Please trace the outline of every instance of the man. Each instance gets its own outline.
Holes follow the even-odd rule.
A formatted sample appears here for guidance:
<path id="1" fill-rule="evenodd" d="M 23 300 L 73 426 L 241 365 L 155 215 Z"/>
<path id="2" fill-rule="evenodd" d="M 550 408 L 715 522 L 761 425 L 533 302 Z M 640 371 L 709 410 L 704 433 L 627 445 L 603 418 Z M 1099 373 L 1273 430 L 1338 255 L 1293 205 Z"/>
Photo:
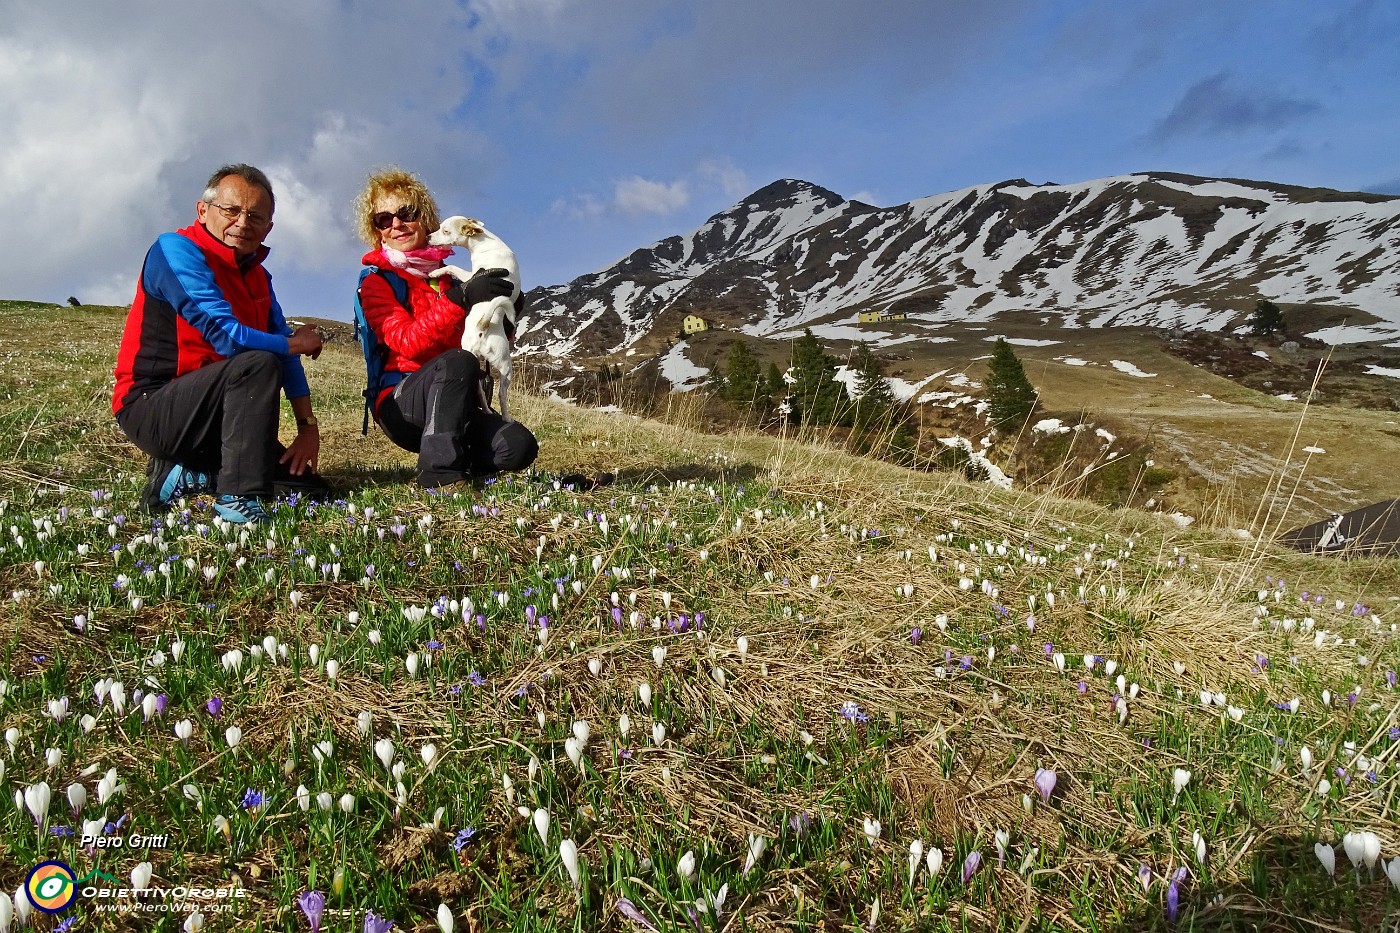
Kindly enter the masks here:
<path id="1" fill-rule="evenodd" d="M 232 523 L 268 522 L 261 501 L 281 489 L 326 490 L 316 472 L 320 434 L 300 356 L 318 357 L 323 343 L 313 325 L 290 329 L 263 267 L 275 203 L 271 183 L 263 172 L 244 163 L 216 170 L 196 207 L 196 223 L 159 237 L 146 256 L 118 354 L 113 409 L 118 423 L 133 443 L 152 458 L 142 505 L 157 512 L 184 496 L 213 492 L 215 512 Z M 298 425 L 296 439 L 285 449 L 278 443 L 279 392 L 286 392 Z"/>

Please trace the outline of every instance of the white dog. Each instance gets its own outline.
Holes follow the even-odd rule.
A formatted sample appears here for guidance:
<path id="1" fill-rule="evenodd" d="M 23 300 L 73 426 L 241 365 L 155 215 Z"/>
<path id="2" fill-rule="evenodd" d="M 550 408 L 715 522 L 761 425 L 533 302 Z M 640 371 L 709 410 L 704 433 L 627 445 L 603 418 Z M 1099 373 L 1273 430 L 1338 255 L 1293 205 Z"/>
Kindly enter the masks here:
<path id="1" fill-rule="evenodd" d="M 515 322 L 514 300 L 521 294 L 519 270 L 515 255 L 506 244 L 490 232 L 477 220 L 459 216 L 447 217 L 429 238 L 429 243 L 438 246 L 460 246 L 470 250 L 472 268 L 470 272 L 454 265 L 446 265 L 430 274 L 434 277 L 449 275 L 464 282 L 481 269 L 504 269 L 513 287 L 512 295 L 476 303 L 468 312 L 462 347 L 475 355 L 495 373 L 500 413 L 508 422 L 507 395 L 512 368 L 510 340 L 507 335 L 507 321 L 513 333 Z M 484 409 L 490 406 L 483 390 L 481 399 Z"/>

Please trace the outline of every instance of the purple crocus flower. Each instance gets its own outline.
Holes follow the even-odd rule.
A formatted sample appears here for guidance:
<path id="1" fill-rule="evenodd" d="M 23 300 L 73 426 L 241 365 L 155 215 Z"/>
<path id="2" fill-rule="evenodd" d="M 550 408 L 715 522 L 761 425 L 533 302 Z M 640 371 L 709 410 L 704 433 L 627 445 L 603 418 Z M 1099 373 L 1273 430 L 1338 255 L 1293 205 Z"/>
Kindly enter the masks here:
<path id="1" fill-rule="evenodd" d="M 394 922 L 369 911 L 366 915 L 364 919 L 363 933 L 387 933 L 395 926 Z"/>
<path id="2" fill-rule="evenodd" d="M 157 715 L 163 715 L 168 705 L 169 699 L 167 694 L 162 693 L 157 695 L 155 709 Z"/>
<path id="3" fill-rule="evenodd" d="M 963 883 L 967 884 L 971 878 L 980 867 L 982 859 L 980 851 L 974 850 L 966 858 L 962 867 L 962 875 Z"/>
<path id="4" fill-rule="evenodd" d="M 635 905 L 628 899 L 624 897 L 617 900 L 616 909 L 621 915 L 644 929 L 655 931 L 657 929 Z"/>
<path id="5" fill-rule="evenodd" d="M 1145 892 L 1150 887 L 1152 876 L 1151 868 L 1145 863 L 1141 863 L 1137 872 L 1138 881 L 1143 885 Z"/>
<path id="6" fill-rule="evenodd" d="M 863 723 L 868 722 L 869 716 L 861 708 L 858 704 L 850 700 L 846 700 L 838 709 L 838 713 L 844 718 L 853 723 Z"/>
<path id="7" fill-rule="evenodd" d="M 325 905 L 325 898 L 323 894 L 315 890 L 303 892 L 298 898 L 298 906 L 307 917 L 312 933 L 319 933 Z"/>
<path id="8" fill-rule="evenodd" d="M 215 696 L 206 702 L 206 710 L 212 718 L 217 718 L 220 714 L 223 702 L 219 697 Z"/>
<path id="9" fill-rule="evenodd" d="M 1397 673 L 1393 670 L 1385 672 L 1385 678 L 1387 685 L 1390 689 L 1394 689 L 1397 684 Z"/>
<path id="10" fill-rule="evenodd" d="M 1034 778 L 1034 782 L 1041 796 L 1043 803 L 1048 805 L 1057 783 L 1057 773 L 1052 769 L 1037 769 Z"/>
<path id="11" fill-rule="evenodd" d="M 465 827 L 457 833 L 452 844 L 454 851 L 460 853 L 476 833 L 476 830 L 472 827 Z"/>
<path id="12" fill-rule="evenodd" d="M 910 630 L 909 639 L 912 644 L 917 646 L 920 642 L 922 638 L 923 632 L 920 627 L 915 627 Z"/>
<path id="13" fill-rule="evenodd" d="M 1173 875 L 1166 894 L 1166 913 L 1168 922 L 1175 924 L 1178 915 L 1180 902 L 1180 870 Z"/>

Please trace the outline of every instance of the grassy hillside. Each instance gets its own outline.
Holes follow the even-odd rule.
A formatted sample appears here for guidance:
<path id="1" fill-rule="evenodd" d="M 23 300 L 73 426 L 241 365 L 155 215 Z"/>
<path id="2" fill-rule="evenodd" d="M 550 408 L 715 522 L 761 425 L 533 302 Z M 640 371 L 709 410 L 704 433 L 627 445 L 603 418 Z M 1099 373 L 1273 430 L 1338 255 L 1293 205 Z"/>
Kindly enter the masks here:
<path id="1" fill-rule="evenodd" d="M 742 432 L 710 437 L 678 425 L 572 409 L 521 392 L 511 408 L 541 436 L 543 471 L 616 469 L 617 485 L 583 494 L 554 488 L 545 475 L 502 477 L 471 494 L 427 495 L 407 484 L 411 459 L 376 436 L 360 438 L 358 348 L 341 339 L 309 367 L 337 499 L 278 504 L 272 528 L 251 533 L 220 523 L 201 499 L 156 520 L 135 511 L 143 464 L 110 422 L 108 386 L 121 310 L 0 304 L 0 725 L 6 806 L 0 817 L 0 890 L 16 892 L 39 861 L 62 860 L 86 886 L 165 888 L 136 899 L 79 897 L 64 914 L 32 918 L 39 930 L 76 916 L 79 929 L 179 929 L 197 906 L 204 929 L 307 930 L 305 891 L 324 894 L 323 930 L 378 929 L 367 912 L 425 932 L 449 914 L 456 930 L 911 930 L 1376 929 L 1397 923 L 1400 900 L 1383 869 L 1400 855 L 1400 720 L 1392 623 L 1400 582 L 1393 560 L 1324 561 L 1172 525 L 1153 515 L 992 489 Z M 1352 869 L 1342 838 L 1370 832 L 1384 861 Z M 178 899 L 185 886 L 240 890 L 239 898 Z M 155 847 L 97 847 L 96 839 L 160 836 Z M 1324 872 L 1317 846 L 1335 846 L 1335 874 Z"/>

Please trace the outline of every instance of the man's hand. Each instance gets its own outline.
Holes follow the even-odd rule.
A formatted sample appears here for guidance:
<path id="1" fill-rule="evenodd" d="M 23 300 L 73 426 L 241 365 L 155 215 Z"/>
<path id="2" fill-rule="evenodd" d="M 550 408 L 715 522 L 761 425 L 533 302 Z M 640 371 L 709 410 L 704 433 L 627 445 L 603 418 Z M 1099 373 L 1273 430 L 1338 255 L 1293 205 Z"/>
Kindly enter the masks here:
<path id="1" fill-rule="evenodd" d="M 496 297 L 511 297 L 514 291 L 514 286 L 507 277 L 509 273 L 504 269 L 495 268 L 481 270 L 466 282 L 459 282 L 448 288 L 444 294 L 456 304 L 468 311 L 477 303 L 490 300 Z"/>
<path id="2" fill-rule="evenodd" d="M 318 429 L 312 425 L 299 429 L 296 437 L 278 461 L 282 464 L 287 464 L 291 475 L 300 476 L 307 471 L 315 472 L 318 461 L 320 438 Z"/>
<path id="3" fill-rule="evenodd" d="M 288 340 L 288 351 L 293 354 L 307 355 L 314 359 L 318 358 L 322 348 L 322 339 L 314 324 L 301 325 Z"/>

